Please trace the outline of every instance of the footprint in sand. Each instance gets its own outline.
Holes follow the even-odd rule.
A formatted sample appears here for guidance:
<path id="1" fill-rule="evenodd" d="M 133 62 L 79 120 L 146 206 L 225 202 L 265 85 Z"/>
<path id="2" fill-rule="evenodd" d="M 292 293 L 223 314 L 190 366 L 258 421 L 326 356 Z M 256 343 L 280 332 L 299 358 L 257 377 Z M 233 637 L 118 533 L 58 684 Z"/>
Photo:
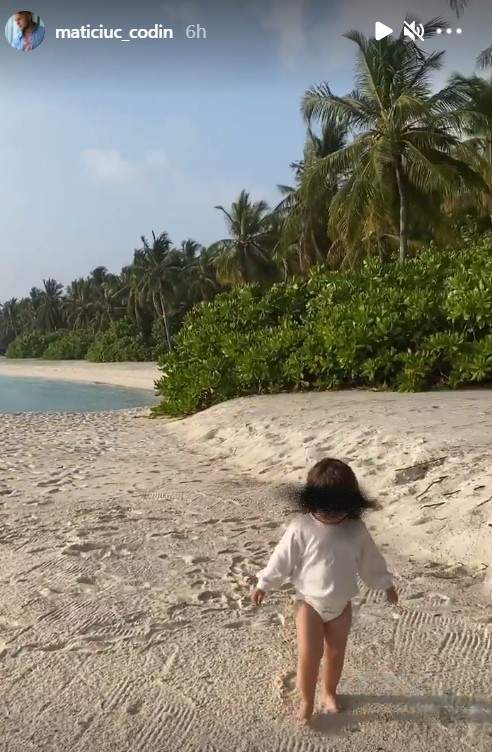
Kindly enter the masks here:
<path id="1" fill-rule="evenodd" d="M 414 593 L 410 593 L 404 596 L 404 600 L 419 600 L 425 598 L 425 593 L 421 592 L 418 592 Z"/>
<path id="2" fill-rule="evenodd" d="M 114 647 L 115 642 L 107 642 L 103 637 L 92 636 L 87 638 L 81 638 L 74 641 L 66 646 L 66 650 L 92 654 L 106 652 Z"/>
<path id="3" fill-rule="evenodd" d="M 222 595 L 219 591 L 215 591 L 205 590 L 200 593 L 196 596 L 196 600 L 201 603 L 208 603 L 212 601 L 222 601 Z"/>
<path id="4" fill-rule="evenodd" d="M 266 630 L 279 625 L 284 626 L 285 622 L 285 616 L 281 613 L 277 611 L 271 611 L 267 613 L 261 613 L 252 619 L 251 628 L 255 630 Z"/>
<path id="5" fill-rule="evenodd" d="M 257 542 L 259 541 L 248 541 L 243 544 L 243 547 L 246 549 L 256 550 L 256 553 L 259 554 L 268 553 L 268 549 L 264 549 L 262 545 Z M 272 541 L 268 541 L 268 545 L 272 545 Z M 279 541 L 274 541 L 275 544 Z"/>
<path id="6" fill-rule="evenodd" d="M 78 556 L 102 549 L 106 549 L 108 547 L 104 544 L 95 542 L 85 541 L 85 542 L 69 544 L 67 547 L 62 550 L 62 554 L 74 556 Z"/>
<path id="7" fill-rule="evenodd" d="M 440 593 L 431 592 L 433 593 L 429 593 L 430 603 L 433 607 L 434 606 L 448 607 L 454 604 L 450 597 Z"/>
<path id="8" fill-rule="evenodd" d="M 246 625 L 248 623 L 247 622 L 239 620 L 239 621 L 228 622 L 224 624 L 223 625 L 224 628 L 231 629 L 238 629 Z"/>
<path id="9" fill-rule="evenodd" d="M 175 604 L 174 604 L 168 607 L 167 610 L 168 615 L 172 617 L 175 613 L 179 613 L 181 611 L 185 610 L 190 604 L 183 602 Z"/>
<path id="10" fill-rule="evenodd" d="M 287 673 L 276 678 L 275 683 L 282 697 L 293 694 L 296 690 L 296 671 L 291 671 Z"/>
<path id="11" fill-rule="evenodd" d="M 143 700 L 137 700 L 127 705 L 125 709 L 126 713 L 130 715 L 135 715 L 140 712 L 141 709 L 143 705 Z"/>

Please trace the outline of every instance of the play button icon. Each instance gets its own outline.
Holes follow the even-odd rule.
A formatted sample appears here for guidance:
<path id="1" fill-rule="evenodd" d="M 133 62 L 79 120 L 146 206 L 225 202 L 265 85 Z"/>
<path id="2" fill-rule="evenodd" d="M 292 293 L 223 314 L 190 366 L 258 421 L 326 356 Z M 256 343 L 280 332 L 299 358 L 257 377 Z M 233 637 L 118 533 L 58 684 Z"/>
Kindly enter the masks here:
<path id="1" fill-rule="evenodd" d="M 375 39 L 378 41 L 392 34 L 393 29 L 380 21 L 375 21 Z"/>

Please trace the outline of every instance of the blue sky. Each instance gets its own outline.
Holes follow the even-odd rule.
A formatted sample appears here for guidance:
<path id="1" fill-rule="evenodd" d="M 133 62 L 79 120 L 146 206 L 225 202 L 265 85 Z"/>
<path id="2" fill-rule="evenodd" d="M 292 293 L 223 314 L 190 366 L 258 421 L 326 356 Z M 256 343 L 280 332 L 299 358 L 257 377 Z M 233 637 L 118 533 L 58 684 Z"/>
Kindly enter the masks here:
<path id="1" fill-rule="evenodd" d="M 340 35 L 352 27 L 371 35 L 376 18 L 398 29 L 408 10 L 426 19 L 443 14 L 453 27 L 461 26 L 464 34 L 443 39 L 440 47 L 448 47 L 449 69 L 472 73 L 477 52 L 492 42 L 492 4 L 487 0 L 472 0 L 472 7 L 458 23 L 444 0 L 359 2 L 355 0 L 252 0 L 247 4 L 226 0 L 165 2 L 106 3 L 102 11 L 87 1 L 77 9 L 60 3 L 40 0 L 35 9 L 46 23 L 46 39 L 33 53 L 20 53 L 0 39 L 2 112 L 0 134 L 0 300 L 23 295 L 49 275 L 66 284 L 101 264 L 116 272 L 130 260 L 141 235 L 166 230 L 176 244 L 189 236 L 205 244 L 224 236 L 224 224 L 214 204 L 230 205 L 242 188 L 273 205 L 279 197 L 275 185 L 291 182 L 290 162 L 301 157 L 305 130 L 300 113 L 300 100 L 307 86 L 326 80 L 341 94 L 351 87 L 354 58 L 353 45 Z M 162 23 L 175 29 L 175 39 L 122 43 L 115 41 L 55 40 L 54 29 L 90 23 L 125 28 Z M 207 40 L 185 40 L 183 31 L 187 23 L 199 23 L 207 28 Z M 4 21 L 18 8 L 7 2 Z"/>

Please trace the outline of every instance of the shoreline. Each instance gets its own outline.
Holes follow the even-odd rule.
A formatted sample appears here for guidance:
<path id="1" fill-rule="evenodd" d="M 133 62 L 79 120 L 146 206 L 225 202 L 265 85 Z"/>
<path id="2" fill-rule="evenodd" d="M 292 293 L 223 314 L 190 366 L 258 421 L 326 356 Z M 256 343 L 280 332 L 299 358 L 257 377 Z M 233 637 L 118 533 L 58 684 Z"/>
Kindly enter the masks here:
<path id="1" fill-rule="evenodd" d="M 44 361 L 40 359 L 12 359 L 0 358 L 0 376 L 20 377 L 77 383 L 120 387 L 154 392 L 154 383 L 160 374 L 157 363 L 153 362 L 92 363 L 85 361 Z"/>

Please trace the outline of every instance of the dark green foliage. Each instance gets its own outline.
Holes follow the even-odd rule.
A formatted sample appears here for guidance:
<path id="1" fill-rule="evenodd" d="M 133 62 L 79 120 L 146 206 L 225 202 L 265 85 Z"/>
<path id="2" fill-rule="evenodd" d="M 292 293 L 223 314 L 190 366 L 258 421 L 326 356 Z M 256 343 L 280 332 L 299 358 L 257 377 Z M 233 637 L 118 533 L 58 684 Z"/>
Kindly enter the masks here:
<path id="1" fill-rule="evenodd" d="M 142 334 L 134 323 L 126 318 L 112 323 L 108 329 L 97 334 L 88 350 L 86 358 L 91 361 L 98 362 L 143 361 L 151 359 L 151 352 Z"/>
<path id="2" fill-rule="evenodd" d="M 45 335 L 35 332 L 30 332 L 17 337 L 8 347 L 6 354 L 8 358 L 16 359 L 23 358 L 41 358 L 49 343 L 48 340 L 53 339 L 53 334 L 49 335 Z"/>
<path id="3" fill-rule="evenodd" d="M 50 343 L 42 355 L 43 359 L 52 360 L 77 360 L 84 359 L 91 344 L 94 338 L 94 333 L 80 330 L 65 332 L 59 332 L 59 336 Z"/>
<path id="4" fill-rule="evenodd" d="M 83 359 L 94 336 L 93 333 L 81 330 L 73 331 L 60 330 L 45 334 L 37 332 L 31 332 L 18 337 L 8 346 L 7 357 L 12 358 L 41 358 L 49 360 L 70 360 Z"/>
<path id="5" fill-rule="evenodd" d="M 492 380 L 492 241 L 485 237 L 480 243 L 450 252 L 428 251 L 404 263 L 383 264 L 375 260 L 366 261 L 357 271 L 332 272 L 316 269 L 308 278 L 275 285 L 265 293 L 255 286 L 241 288 L 198 306 L 188 315 L 176 339 L 174 351 L 161 359 L 162 376 L 158 387 L 163 400 L 157 412 L 172 415 L 188 414 L 233 397 L 291 390 L 360 387 L 394 388 L 403 391 L 426 389 L 435 386 L 455 387 Z"/>

